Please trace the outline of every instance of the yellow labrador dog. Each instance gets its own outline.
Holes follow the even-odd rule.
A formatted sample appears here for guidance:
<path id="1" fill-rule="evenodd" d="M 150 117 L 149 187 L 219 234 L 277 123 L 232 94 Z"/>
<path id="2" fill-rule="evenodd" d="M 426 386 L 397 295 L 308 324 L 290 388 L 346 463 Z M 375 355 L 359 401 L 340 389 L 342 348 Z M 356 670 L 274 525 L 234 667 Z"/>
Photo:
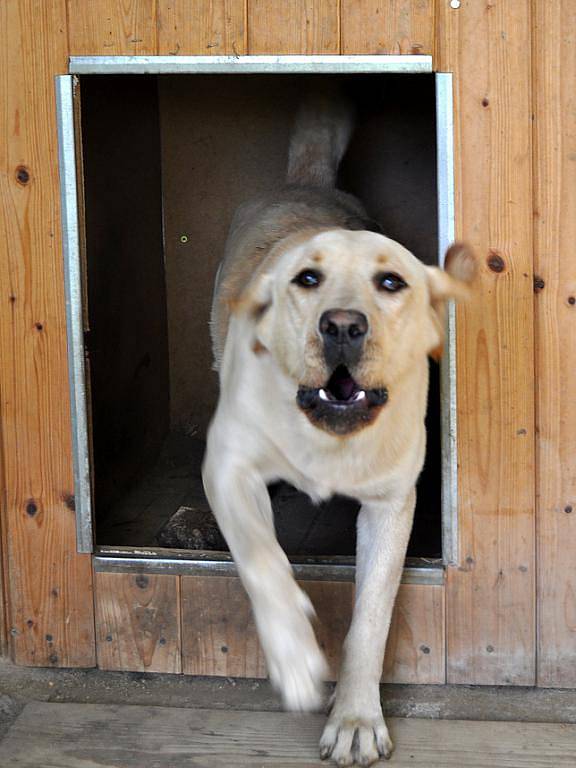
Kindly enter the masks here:
<path id="1" fill-rule="evenodd" d="M 424 265 L 400 244 L 376 232 L 357 199 L 334 189 L 337 166 L 346 148 L 353 121 L 341 100 L 325 92 L 306 105 L 299 114 L 290 149 L 287 186 L 276 194 L 241 206 L 233 221 L 215 291 L 212 319 L 214 350 L 221 386 L 219 403 L 209 431 L 203 474 L 206 493 L 250 598 L 271 681 L 279 690 L 288 709 L 309 710 L 320 706 L 326 665 L 310 622 L 314 608 L 295 581 L 287 558 L 276 539 L 267 485 L 282 478 L 319 501 L 339 493 L 359 500 L 355 605 L 332 709 L 320 743 L 322 757 L 332 756 L 338 765 L 367 765 L 391 754 L 392 745 L 382 714 L 378 685 L 393 605 L 402 571 L 415 505 L 415 484 L 424 462 L 428 369 L 427 356 L 442 348 L 445 300 L 463 296 L 475 273 L 475 258 L 464 244 L 452 245 L 446 257 L 446 271 Z"/>

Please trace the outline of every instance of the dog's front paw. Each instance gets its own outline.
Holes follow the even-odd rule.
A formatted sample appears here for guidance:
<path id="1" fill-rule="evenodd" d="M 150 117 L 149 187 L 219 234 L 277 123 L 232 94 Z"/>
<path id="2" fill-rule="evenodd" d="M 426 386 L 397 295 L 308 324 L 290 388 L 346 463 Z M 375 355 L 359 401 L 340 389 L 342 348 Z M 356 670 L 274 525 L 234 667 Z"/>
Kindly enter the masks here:
<path id="1" fill-rule="evenodd" d="M 386 724 L 381 714 L 366 715 L 350 713 L 337 713 L 333 710 L 323 732 L 320 742 L 320 755 L 323 760 L 331 756 L 338 766 L 351 766 L 355 764 L 362 766 L 370 766 L 381 757 L 389 759 L 393 750 L 393 744 L 390 738 Z"/>
<path id="2" fill-rule="evenodd" d="M 287 611 L 285 606 L 282 615 L 269 614 L 265 619 L 260 614 L 259 619 L 260 638 L 265 652 L 270 679 L 273 686 L 281 693 L 285 709 L 295 711 L 316 711 L 322 706 L 324 699 L 324 681 L 327 675 L 327 664 L 318 644 L 308 617 L 314 611 L 305 593 L 299 593 L 291 611 Z"/>

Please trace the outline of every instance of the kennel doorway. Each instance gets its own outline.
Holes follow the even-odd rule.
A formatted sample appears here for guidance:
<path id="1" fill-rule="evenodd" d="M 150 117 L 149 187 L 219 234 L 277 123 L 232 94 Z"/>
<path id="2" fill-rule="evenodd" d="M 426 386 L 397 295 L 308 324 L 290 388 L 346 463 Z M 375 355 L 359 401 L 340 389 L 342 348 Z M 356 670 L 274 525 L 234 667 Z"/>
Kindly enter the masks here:
<path id="1" fill-rule="evenodd" d="M 271 62 L 196 59 L 170 72 L 165 63 L 73 58 L 70 70 L 76 71 L 75 168 L 79 183 L 80 237 L 68 244 L 70 362 L 75 406 L 78 529 L 80 550 L 95 552 L 94 563 L 103 584 L 108 574 L 148 573 L 210 577 L 230 576 L 235 571 L 202 493 L 200 469 L 205 431 L 217 397 L 217 379 L 212 370 L 208 324 L 212 285 L 232 213 L 240 202 L 283 182 L 291 120 L 305 81 L 312 77 L 337 77 L 357 104 L 358 126 L 341 170 L 339 186 L 359 196 L 385 233 L 403 243 L 427 263 L 437 263 L 453 237 L 451 145 L 451 76 L 432 74 L 429 57 L 375 57 L 311 62 L 314 57 L 285 57 Z M 439 587 L 443 582 L 443 563 L 451 560 L 455 530 L 455 467 L 453 313 L 442 371 L 431 368 L 428 452 L 404 582 Z M 279 537 L 299 577 L 314 583 L 339 584 L 331 599 L 349 598 L 354 574 L 355 503 L 342 498 L 315 510 L 304 496 L 283 484 L 270 489 Z M 240 599 L 227 579 L 225 604 Z M 100 647 L 113 648 L 113 632 L 106 630 Z M 201 673 L 215 672 L 190 662 L 186 670 Z M 72 83 L 68 83 L 68 112 L 72 120 Z M 430 646 L 421 642 L 419 654 L 430 655 Z"/>

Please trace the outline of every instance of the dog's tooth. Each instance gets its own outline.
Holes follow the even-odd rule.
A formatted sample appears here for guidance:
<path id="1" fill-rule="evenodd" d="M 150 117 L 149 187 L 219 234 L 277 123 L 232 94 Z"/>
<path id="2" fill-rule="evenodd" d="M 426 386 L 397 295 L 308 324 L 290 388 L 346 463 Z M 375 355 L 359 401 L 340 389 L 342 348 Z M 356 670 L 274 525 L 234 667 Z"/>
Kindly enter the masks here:
<path id="1" fill-rule="evenodd" d="M 323 389 L 319 389 L 318 395 L 319 393 L 319 398 L 324 401 L 328 401 L 330 399 L 329 398 L 325 390 Z"/>
<path id="2" fill-rule="evenodd" d="M 360 390 L 354 395 L 353 400 L 355 402 L 362 400 L 366 397 L 366 393 L 364 390 Z"/>

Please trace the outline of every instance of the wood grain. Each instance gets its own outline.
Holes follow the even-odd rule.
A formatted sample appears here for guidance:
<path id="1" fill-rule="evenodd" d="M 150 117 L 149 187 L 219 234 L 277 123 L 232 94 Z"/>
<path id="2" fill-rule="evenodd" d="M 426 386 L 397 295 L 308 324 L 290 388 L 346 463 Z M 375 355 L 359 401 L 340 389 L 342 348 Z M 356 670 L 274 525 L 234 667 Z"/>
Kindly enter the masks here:
<path id="1" fill-rule="evenodd" d="M 153 55 L 157 53 L 157 0 L 89 0 L 67 0 L 68 11 L 69 55 Z"/>
<path id="2" fill-rule="evenodd" d="M 575 305 L 576 281 L 572 253 L 576 236 L 576 141 L 576 97 L 573 86 L 576 76 L 576 4 L 567 1 L 552 3 L 536 0 L 534 23 L 534 200 L 535 272 L 539 280 L 535 302 L 536 315 L 538 464 L 537 473 L 538 559 L 538 684 L 545 687 L 576 687 L 576 475 L 576 390 L 574 386 L 574 369 L 576 362 Z"/>
<path id="3" fill-rule="evenodd" d="M 255 626 L 248 599 L 239 580 L 231 577 L 191 577 L 182 577 L 182 624 L 183 670 L 186 674 L 253 677 L 266 677 L 265 659 L 257 639 Z M 443 586 L 402 585 L 393 617 L 384 669 L 383 681 L 388 682 L 443 684 L 445 677 Z M 336 679 L 340 662 L 342 644 L 347 633 L 352 612 L 354 585 L 347 582 L 321 582 L 301 581 L 300 585 L 310 597 L 316 609 L 318 620 L 315 626 L 318 641 L 325 653 L 330 667 L 330 679 Z"/>
<path id="4" fill-rule="evenodd" d="M 433 49 L 434 33 L 434 0 L 341 0 L 341 54 L 431 54 Z"/>
<path id="5" fill-rule="evenodd" d="M 246 53 L 246 0 L 158 0 L 158 54 L 166 55 L 241 55 Z"/>
<path id="6" fill-rule="evenodd" d="M 481 262 L 479 285 L 471 302 L 458 310 L 457 353 L 460 566 L 448 570 L 447 601 L 448 683 L 533 685 L 535 677 L 534 395 L 531 133 L 530 1 L 526 0 L 492 0 L 488 3 L 464 3 L 455 11 L 446 1 L 438 5 L 437 69 L 454 72 L 458 233 L 474 245 Z"/>
<path id="7" fill-rule="evenodd" d="M 7 563 L 6 554 L 7 549 L 6 540 L 6 505 L 5 466 L 2 452 L 3 448 L 2 442 L 0 438 L 0 659 L 4 658 L 9 656 L 8 628 L 9 622 L 8 606 L 7 571 Z M 1 434 L 1 417 L 0 419 L 0 436 Z"/>
<path id="8" fill-rule="evenodd" d="M 146 575 L 97 573 L 95 582 L 97 647 L 98 665 L 101 669 L 115 670 L 181 673 L 180 638 L 180 600 L 179 577 L 166 575 Z"/>
<path id="9" fill-rule="evenodd" d="M 54 76 L 67 70 L 66 10 L 64 1 L 47 3 L 31 0 L 21 2 L 0 4 L 0 130 L 6 140 L 0 143 L 0 359 L 0 382 L 5 488 L 4 523 L 11 621 L 10 636 L 13 659 L 20 664 L 51 666 L 91 666 L 94 662 L 94 635 L 90 557 L 76 553 L 63 283 Z"/>
<path id="10" fill-rule="evenodd" d="M 248 0 L 248 54 L 336 54 L 340 53 L 339 8 L 339 0 L 284 0 L 280 3 L 269 0 Z"/>
<path id="11" fill-rule="evenodd" d="M 285 768 L 321 768 L 327 764 L 318 757 L 318 741 L 326 719 L 324 714 L 298 714 L 282 712 L 256 712 L 121 705 L 44 703 L 33 702 L 27 704 L 2 743 L 2 765 L 35 768 L 41 765 L 63 768 L 152 768 L 163 766 L 174 768 L 228 768 L 232 765 Z M 573 768 L 576 728 L 574 724 L 487 722 L 408 718 L 389 718 L 387 722 L 396 748 L 390 764 L 399 768 L 536 768 Z"/>
<path id="12" fill-rule="evenodd" d="M 393 614 L 384 663 L 383 682 L 442 684 L 446 682 L 446 666 L 444 592 L 444 585 L 425 585 L 408 584 L 400 586 Z"/>
<path id="13" fill-rule="evenodd" d="M 256 628 L 248 599 L 239 579 L 227 577 L 187 577 L 181 577 L 182 591 L 182 664 L 184 674 L 263 678 L 267 675 L 263 653 L 256 636 Z"/>

